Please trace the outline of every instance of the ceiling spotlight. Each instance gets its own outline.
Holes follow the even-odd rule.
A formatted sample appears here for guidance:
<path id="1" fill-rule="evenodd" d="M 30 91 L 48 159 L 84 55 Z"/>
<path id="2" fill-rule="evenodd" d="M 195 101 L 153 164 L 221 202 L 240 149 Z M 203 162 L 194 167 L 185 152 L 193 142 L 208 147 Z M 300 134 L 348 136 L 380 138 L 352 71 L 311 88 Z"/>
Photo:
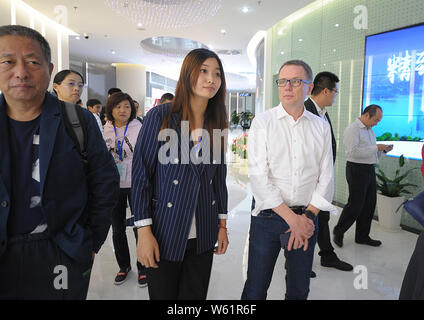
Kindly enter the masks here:
<path id="1" fill-rule="evenodd" d="M 303 39 L 301 38 L 298 39 L 299 42 L 303 42 Z"/>
<path id="2" fill-rule="evenodd" d="M 280 54 L 283 55 L 286 53 L 283 51 L 281 51 Z"/>
<path id="3" fill-rule="evenodd" d="M 248 7 L 244 6 L 242 9 L 243 14 L 244 13 L 248 13 L 250 11 Z"/>
<path id="4" fill-rule="evenodd" d="M 336 49 L 333 49 L 333 52 L 336 52 Z"/>
<path id="5" fill-rule="evenodd" d="M 339 27 L 339 24 L 338 23 L 334 25 L 335 27 Z"/>
<path id="6" fill-rule="evenodd" d="M 221 29 L 220 33 L 221 32 L 222 35 L 223 33 L 224 35 L 228 32 L 224 29 Z"/>
<path id="7" fill-rule="evenodd" d="M 117 53 L 113 50 L 111 50 L 111 54 L 113 54 L 113 55 Z"/>
<path id="8" fill-rule="evenodd" d="M 77 40 L 80 40 L 80 37 L 78 36 L 74 38 Z"/>
<path id="9" fill-rule="evenodd" d="M 283 33 L 282 29 L 281 31 L 280 29 L 278 32 L 278 35 L 282 35 Z"/>

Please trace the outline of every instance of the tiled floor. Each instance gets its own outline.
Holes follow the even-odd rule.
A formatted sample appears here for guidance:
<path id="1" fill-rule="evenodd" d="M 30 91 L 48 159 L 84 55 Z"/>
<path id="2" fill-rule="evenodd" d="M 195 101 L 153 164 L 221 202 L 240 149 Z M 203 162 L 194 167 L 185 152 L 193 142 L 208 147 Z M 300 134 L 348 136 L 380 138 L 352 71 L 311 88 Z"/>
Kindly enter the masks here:
<path id="1" fill-rule="evenodd" d="M 335 246 L 337 255 L 343 260 L 355 266 L 355 271 L 345 272 L 323 267 L 319 263 L 318 249 L 315 250 L 313 269 L 317 274 L 317 278 L 311 279 L 309 299 L 314 300 L 331 300 L 335 299 L 348 300 L 368 299 L 385 300 L 398 299 L 401 284 L 408 263 L 415 246 L 418 235 L 404 231 L 392 232 L 383 230 L 376 221 L 372 221 L 371 237 L 383 241 L 382 246 L 377 248 L 361 245 L 354 243 L 354 226 L 345 235 L 343 249 Z M 215 256 L 213 266 L 208 295 L 208 300 L 236 300 L 240 299 L 244 283 L 247 261 L 247 239 L 250 221 L 250 211 L 251 197 L 247 175 L 240 173 L 240 168 L 232 163 L 228 164 L 229 217 L 228 224 L 230 245 L 226 254 L 222 256 Z M 118 299 L 143 300 L 148 299 L 148 290 L 137 286 L 135 241 L 132 229 L 127 227 L 127 234 L 132 252 L 132 270 L 127 281 L 119 286 L 113 284 L 114 277 L 119 270 L 114 256 L 111 232 L 95 260 L 87 299 Z M 276 300 L 284 298 L 285 288 L 284 256 L 281 252 L 276 264 L 272 282 L 268 292 L 268 299 Z M 338 216 L 332 216 L 330 220 L 330 231 L 338 220 Z"/>

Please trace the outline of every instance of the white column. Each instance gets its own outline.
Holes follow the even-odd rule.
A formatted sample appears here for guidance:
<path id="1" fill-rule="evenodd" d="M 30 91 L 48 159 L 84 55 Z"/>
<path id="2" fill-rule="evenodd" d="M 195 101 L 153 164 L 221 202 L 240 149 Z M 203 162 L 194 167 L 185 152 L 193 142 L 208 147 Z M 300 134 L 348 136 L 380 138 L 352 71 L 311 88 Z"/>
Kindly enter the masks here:
<path id="1" fill-rule="evenodd" d="M 116 63 L 116 81 L 117 87 L 121 89 L 124 92 L 129 94 L 133 99 L 138 101 L 141 109 L 144 115 L 144 105 L 146 94 L 146 70 L 145 66 L 136 64 Z"/>

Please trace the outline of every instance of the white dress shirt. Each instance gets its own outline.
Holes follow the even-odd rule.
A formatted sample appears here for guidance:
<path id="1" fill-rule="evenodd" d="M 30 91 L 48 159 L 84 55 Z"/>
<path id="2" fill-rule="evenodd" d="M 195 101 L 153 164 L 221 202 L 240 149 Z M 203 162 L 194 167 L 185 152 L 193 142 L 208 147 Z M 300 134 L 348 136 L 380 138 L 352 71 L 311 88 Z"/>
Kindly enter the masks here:
<path id="1" fill-rule="evenodd" d="M 326 109 L 324 108 L 321 109 L 318 105 L 313 99 L 314 98 L 310 97 L 309 98 L 314 104 L 317 111 L 317 112 L 322 119 L 326 121 L 328 121 L 325 115 L 326 115 Z"/>
<path id="2" fill-rule="evenodd" d="M 376 142 L 376 138 L 375 134 L 371 128 L 368 129 L 358 118 L 349 126 L 345 129 L 344 136 L 344 143 L 346 156 L 346 160 L 350 162 L 365 164 L 374 164 L 378 163 L 378 158 L 382 156 L 384 152 L 378 150 Z"/>
<path id="3" fill-rule="evenodd" d="M 104 136 L 102 123 L 99 115 L 94 113 L 93 114 L 97 122 L 98 126 L 104 140 Z"/>
<path id="4" fill-rule="evenodd" d="M 257 115 L 253 121 L 249 132 L 247 149 L 248 157 L 249 174 L 252 192 L 256 203 L 251 215 L 256 216 L 261 210 L 275 208 L 284 203 L 289 206 L 306 206 L 310 204 L 321 210 L 333 212 L 338 210 L 331 204 L 333 196 L 334 184 L 333 160 L 330 127 L 328 123 L 305 109 L 301 117 L 296 122 L 284 109 L 281 104 L 268 111 Z"/>

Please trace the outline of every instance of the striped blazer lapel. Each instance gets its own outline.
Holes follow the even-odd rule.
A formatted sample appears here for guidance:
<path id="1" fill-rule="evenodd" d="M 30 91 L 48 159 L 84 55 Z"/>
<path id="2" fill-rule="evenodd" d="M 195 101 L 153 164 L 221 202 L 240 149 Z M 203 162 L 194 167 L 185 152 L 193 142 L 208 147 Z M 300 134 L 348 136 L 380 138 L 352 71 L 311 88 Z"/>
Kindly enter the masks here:
<path id="1" fill-rule="evenodd" d="M 188 162 L 190 167 L 197 178 L 201 178 L 197 167 L 191 160 L 191 156 L 190 151 L 194 147 L 193 142 L 190 137 L 189 127 L 185 126 L 182 126 L 180 114 L 176 113 L 171 113 L 171 127 L 176 129 L 177 134 L 178 138 L 178 148 L 180 153 L 178 161 L 184 164 Z"/>

